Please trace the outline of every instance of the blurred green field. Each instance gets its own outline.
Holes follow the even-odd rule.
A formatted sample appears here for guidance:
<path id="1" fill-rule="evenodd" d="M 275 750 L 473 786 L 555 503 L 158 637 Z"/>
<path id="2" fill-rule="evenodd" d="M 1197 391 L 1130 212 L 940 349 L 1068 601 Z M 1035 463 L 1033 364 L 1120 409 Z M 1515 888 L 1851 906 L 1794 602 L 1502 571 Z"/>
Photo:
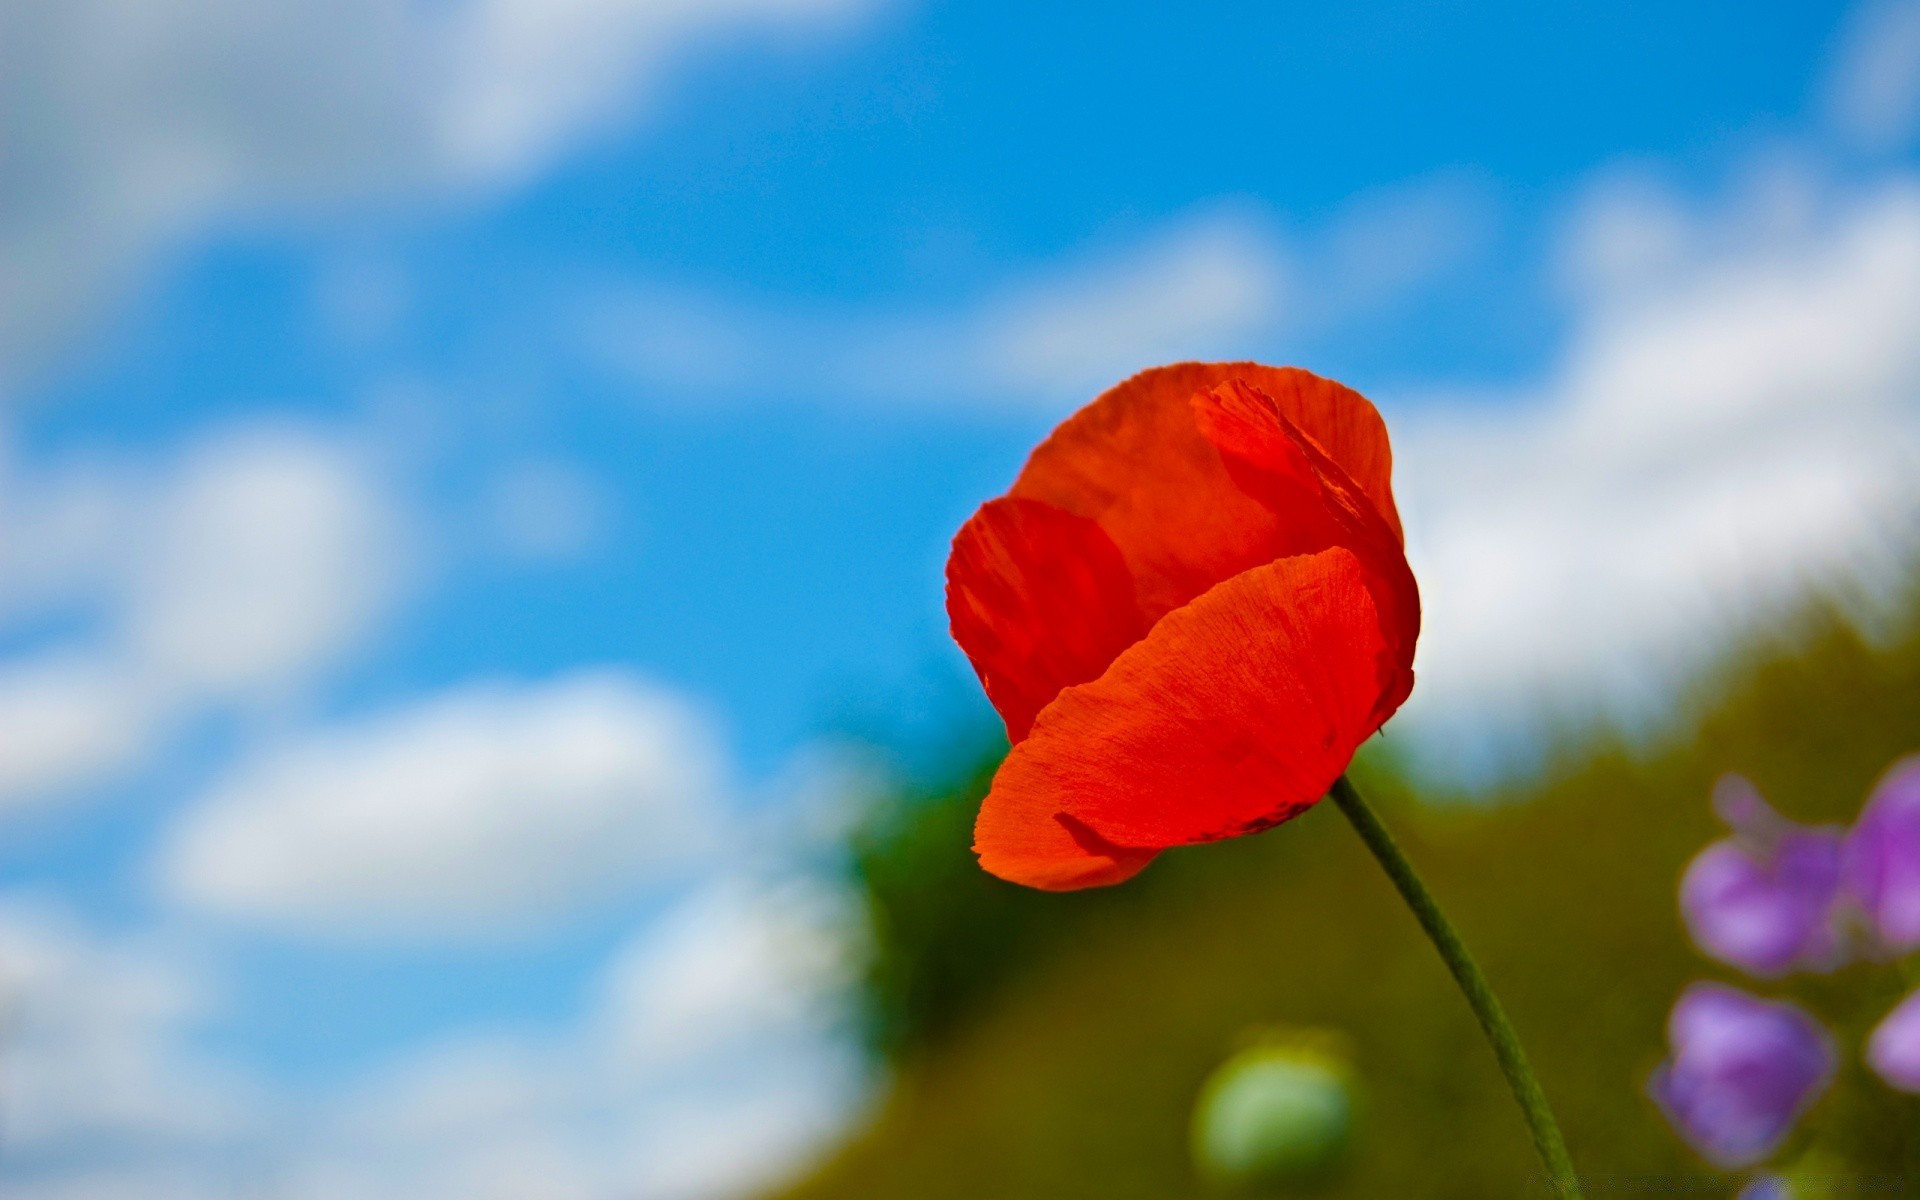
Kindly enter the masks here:
<path id="1" fill-rule="evenodd" d="M 950 786 L 904 791 L 860 833 L 855 856 L 878 932 L 866 988 L 868 1040 L 890 1065 L 892 1083 L 862 1129 L 783 1196 L 786 1200 L 1118 1200 L 1202 1196 L 1186 1151 L 1190 1105 L 1209 1071 L 1263 1025 L 1331 1027 L 1347 1035 L 1364 1087 L 1357 1153 L 1324 1196 L 1469 1198 L 1544 1195 L 1519 1118 L 1469 1013 L 1430 947 L 1338 811 L 1327 805 L 1260 837 L 1169 854 L 1133 884 L 1066 897 L 1025 892 L 980 874 L 966 849 L 972 809 L 991 769 L 988 754 Z M 1875 777 L 1897 756 L 1920 748 L 1920 616 L 1871 645 L 1840 621 L 1816 617 L 1756 647 L 1700 687 L 1682 732 L 1639 750 L 1591 737 L 1535 782 L 1494 795 L 1418 804 L 1377 745 L 1355 772 L 1480 957 L 1527 1043 L 1593 1195 L 1731 1195 L 1740 1182 L 1693 1157 L 1644 1096 L 1645 1078 L 1663 1054 L 1665 1014 L 1682 985 L 1702 976 L 1745 982 L 1694 952 L 1677 917 L 1674 886 L 1686 860 L 1720 832 L 1708 812 L 1708 787 L 1726 769 L 1747 773 L 1786 814 L 1806 821 L 1850 821 Z M 1796 996 L 1837 1026 L 1850 1067 L 1780 1157 L 1817 1173 L 1920 1177 L 1920 1101 L 1888 1091 L 1856 1064 L 1860 1036 L 1903 990 L 1893 967 L 1871 966 L 1754 990 Z M 1918 1184 L 1872 1194 L 1920 1195 Z"/>

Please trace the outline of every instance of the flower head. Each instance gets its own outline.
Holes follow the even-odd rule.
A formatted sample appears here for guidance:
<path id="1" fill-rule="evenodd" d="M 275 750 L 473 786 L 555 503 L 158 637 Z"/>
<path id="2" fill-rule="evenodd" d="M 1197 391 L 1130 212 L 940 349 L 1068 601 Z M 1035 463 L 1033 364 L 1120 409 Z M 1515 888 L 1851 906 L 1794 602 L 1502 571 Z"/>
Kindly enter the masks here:
<path id="1" fill-rule="evenodd" d="M 1672 1056 L 1654 1075 L 1649 1090 L 1676 1129 L 1702 1155 L 1724 1168 L 1746 1166 L 1765 1158 L 1787 1134 L 1799 1116 L 1830 1083 L 1836 1067 L 1835 1052 L 1825 1032 L 1812 1017 L 1792 1003 L 1764 1001 L 1732 987 L 1706 982 L 1693 984 L 1681 995 L 1670 1015 L 1668 1030 Z"/>
<path id="2" fill-rule="evenodd" d="M 1390 451 L 1379 413 L 1358 393 L 1304 371 L 1251 364 L 1186 364 L 1148 370 L 1111 389 L 1063 423 L 1034 452 L 1007 494 L 984 505 L 956 536 L 947 571 L 951 628 L 1005 722 L 1013 747 L 980 811 L 975 844 L 985 869 L 1013 881 L 1055 890 L 1115 883 L 1136 873 L 1162 849 L 1262 830 L 1314 804 L 1410 691 L 1420 607 L 1389 485 Z"/>
<path id="3" fill-rule="evenodd" d="M 1870 1034 L 1865 1051 L 1866 1063 L 1891 1086 L 1905 1092 L 1920 1093 L 1920 989 L 1911 993 L 1884 1018 Z"/>
<path id="4" fill-rule="evenodd" d="M 1349 1149 L 1355 1120 L 1354 1083 L 1351 1068 L 1325 1039 L 1270 1039 L 1241 1052 L 1217 1069 L 1205 1085 L 1195 1109 L 1192 1134 L 1195 1163 L 1204 1177 L 1230 1187 L 1291 1188 L 1326 1179 Z"/>
<path id="5" fill-rule="evenodd" d="M 1809 828 L 1792 824 L 1772 809 L 1746 779 L 1728 774 L 1714 787 L 1714 809 L 1734 831 L 1734 836 L 1711 844 L 1690 863 L 1680 884 L 1680 911 L 1695 941 L 1707 954 L 1758 976 L 1773 977 L 1798 968 L 1831 968 L 1838 958 L 1835 905 L 1841 882 L 1842 834 L 1836 829 Z"/>
<path id="6" fill-rule="evenodd" d="M 1884 948 L 1897 954 L 1920 948 L 1920 755 L 1897 761 L 1876 787 L 1846 841 L 1844 861 L 1845 882 L 1848 893 L 1859 906 L 1873 934 Z"/>

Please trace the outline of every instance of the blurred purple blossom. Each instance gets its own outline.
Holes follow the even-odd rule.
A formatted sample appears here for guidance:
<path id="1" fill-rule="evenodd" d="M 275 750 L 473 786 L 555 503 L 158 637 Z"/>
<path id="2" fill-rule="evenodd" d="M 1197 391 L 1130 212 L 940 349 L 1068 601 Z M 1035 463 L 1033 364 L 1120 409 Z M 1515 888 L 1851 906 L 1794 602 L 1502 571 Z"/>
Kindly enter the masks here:
<path id="1" fill-rule="evenodd" d="M 1920 947 L 1920 755 L 1896 762 L 1876 787 L 1844 845 L 1843 868 L 1846 892 L 1858 907 L 1881 947 L 1897 955 Z"/>
<path id="2" fill-rule="evenodd" d="M 1797 1118 L 1830 1083 L 1836 1065 L 1835 1052 L 1824 1030 L 1812 1017 L 1791 1003 L 1765 1001 L 1726 985 L 1700 981 L 1683 992 L 1670 1015 L 1668 1033 L 1672 1054 L 1650 1081 L 1649 1091 L 1678 1132 L 1702 1155 L 1725 1169 L 1749 1165 L 1767 1156 L 1789 1132 Z"/>
<path id="3" fill-rule="evenodd" d="M 1831 969 L 1839 961 L 1835 903 L 1841 888 L 1843 835 L 1838 829 L 1799 826 L 1778 815 L 1744 778 L 1727 774 L 1715 785 L 1713 808 L 1733 830 L 1733 836 L 1708 845 L 1688 866 L 1680 885 L 1681 913 L 1696 943 L 1709 955 L 1758 976 L 1774 977 L 1795 969 Z"/>
<path id="4" fill-rule="evenodd" d="M 1765 1174 L 1754 1177 L 1742 1190 L 1735 1200 L 1791 1200 L 1793 1193 L 1785 1179 L 1778 1175 Z"/>
<path id="5" fill-rule="evenodd" d="M 1911 993 L 1884 1018 L 1869 1036 L 1864 1056 L 1870 1067 L 1891 1086 L 1902 1091 L 1920 1093 L 1920 989 Z"/>

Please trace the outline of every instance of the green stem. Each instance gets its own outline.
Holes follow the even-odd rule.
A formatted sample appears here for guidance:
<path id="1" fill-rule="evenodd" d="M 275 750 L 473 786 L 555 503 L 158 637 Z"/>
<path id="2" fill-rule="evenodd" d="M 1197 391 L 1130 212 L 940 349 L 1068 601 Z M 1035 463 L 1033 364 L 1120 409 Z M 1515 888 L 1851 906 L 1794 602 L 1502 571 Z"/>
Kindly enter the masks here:
<path id="1" fill-rule="evenodd" d="M 1513 1028 L 1492 989 L 1457 932 L 1387 830 L 1344 774 L 1335 782 L 1329 793 L 1379 862 L 1416 917 L 1460 987 L 1486 1035 L 1523 1115 L 1558 1200 L 1580 1200 L 1580 1187 L 1560 1131 Z"/>

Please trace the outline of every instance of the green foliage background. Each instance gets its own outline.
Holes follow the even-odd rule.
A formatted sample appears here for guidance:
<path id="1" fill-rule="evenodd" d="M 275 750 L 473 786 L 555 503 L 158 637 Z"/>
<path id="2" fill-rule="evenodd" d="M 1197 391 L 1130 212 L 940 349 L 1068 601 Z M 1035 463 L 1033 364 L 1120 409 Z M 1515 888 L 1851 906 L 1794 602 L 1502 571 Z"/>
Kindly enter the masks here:
<path id="1" fill-rule="evenodd" d="M 783 1196 L 788 1200 L 1123 1200 L 1201 1196 L 1186 1154 L 1189 1110 L 1205 1076 L 1251 1032 L 1271 1024 L 1333 1028 L 1349 1037 L 1364 1090 L 1358 1153 L 1328 1196 L 1470 1198 L 1543 1195 L 1518 1116 L 1467 1009 L 1379 869 L 1329 804 L 1261 837 L 1170 853 L 1132 884 L 1067 897 L 1023 891 L 979 873 L 968 850 L 971 817 L 998 753 L 982 754 L 947 786 L 904 790 L 858 834 L 854 858 L 877 930 L 866 986 L 866 1033 L 893 1081 L 865 1127 Z M 1698 955 L 1678 922 L 1674 886 L 1687 859 L 1719 833 L 1706 804 L 1710 785 L 1723 770 L 1746 772 L 1786 814 L 1805 821 L 1850 821 L 1876 778 L 1898 756 L 1920 749 L 1920 618 L 1875 646 L 1835 619 L 1816 619 L 1750 653 L 1703 688 L 1684 731 L 1647 750 L 1591 741 L 1537 781 L 1493 795 L 1422 802 L 1377 750 L 1355 772 L 1461 928 L 1519 1025 L 1593 1195 L 1731 1195 L 1741 1182 L 1692 1156 L 1644 1096 L 1645 1079 L 1662 1056 L 1667 1009 L 1687 981 L 1712 976 L 1807 1003 L 1836 1027 L 1849 1068 L 1776 1161 L 1798 1167 L 1806 1197 L 1868 1179 L 1890 1196 L 1920 1194 L 1920 1100 L 1892 1093 L 1857 1065 L 1862 1035 L 1905 989 L 1896 966 L 1872 965 L 1770 985 L 1748 981 Z"/>

